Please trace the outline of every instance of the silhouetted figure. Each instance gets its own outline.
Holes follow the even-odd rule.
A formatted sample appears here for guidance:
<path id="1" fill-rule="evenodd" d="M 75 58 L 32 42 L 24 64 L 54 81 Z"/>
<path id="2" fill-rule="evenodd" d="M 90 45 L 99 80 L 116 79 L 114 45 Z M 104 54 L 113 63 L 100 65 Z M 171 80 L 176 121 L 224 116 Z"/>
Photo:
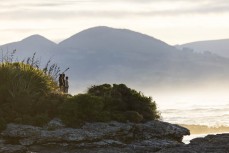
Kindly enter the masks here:
<path id="1" fill-rule="evenodd" d="M 63 73 L 59 75 L 59 87 L 61 92 L 65 92 L 65 74 Z"/>
<path id="2" fill-rule="evenodd" d="M 63 74 L 60 74 L 59 77 L 59 87 L 61 92 L 62 90 L 64 85 L 63 81 L 62 77 L 63 79 Z"/>
<path id="3" fill-rule="evenodd" d="M 65 74 L 63 72 L 62 77 L 62 84 L 63 82 L 62 90 L 60 91 L 65 92 Z"/>
<path id="4" fill-rule="evenodd" d="M 65 93 L 68 93 L 69 86 L 68 77 L 69 76 L 66 76 L 65 83 Z"/>

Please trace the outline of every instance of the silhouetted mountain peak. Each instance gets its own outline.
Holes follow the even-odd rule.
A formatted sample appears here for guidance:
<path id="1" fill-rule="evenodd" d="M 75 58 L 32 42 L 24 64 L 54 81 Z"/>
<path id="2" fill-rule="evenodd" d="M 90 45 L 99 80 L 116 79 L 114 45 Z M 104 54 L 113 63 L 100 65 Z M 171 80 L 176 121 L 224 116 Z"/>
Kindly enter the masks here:
<path id="1" fill-rule="evenodd" d="M 118 51 L 123 52 L 127 51 L 138 52 L 152 52 L 176 50 L 175 48 L 169 45 L 164 42 L 147 35 L 129 30 L 125 29 L 118 29 L 102 26 L 98 26 L 100 27 L 95 27 L 87 29 L 74 35 L 58 44 L 60 45 L 58 46 L 71 48 L 73 50 L 77 50 L 81 49 L 89 51 L 104 51 L 111 52 L 115 51 L 116 52 Z"/>
<path id="2" fill-rule="evenodd" d="M 98 26 L 96 27 L 90 28 L 82 31 L 61 42 L 60 44 L 65 42 L 69 40 L 69 39 L 73 39 L 79 37 L 88 36 L 92 36 L 92 35 L 94 36 L 101 37 L 105 35 L 113 35 L 115 36 L 120 35 L 118 36 L 123 35 L 121 36 L 126 35 L 137 36 L 142 38 L 143 37 L 150 39 L 155 39 L 153 40 L 159 41 L 164 43 L 165 42 L 161 41 L 160 40 L 148 35 L 137 32 L 127 29 L 118 29 L 105 26 Z"/>
<path id="3" fill-rule="evenodd" d="M 3 51 L 10 51 L 17 50 L 15 57 L 20 60 L 24 59 L 28 57 L 32 56 L 32 54 L 36 52 L 37 57 L 42 57 L 42 59 L 46 60 L 52 56 L 56 52 L 53 52 L 55 47 L 58 45 L 55 43 L 40 35 L 32 35 L 30 36 L 25 38 L 20 41 L 6 44 L 1 46 L 0 47 Z"/>
<path id="4" fill-rule="evenodd" d="M 31 43 L 29 42 L 34 43 L 40 43 L 38 44 L 43 43 L 49 43 L 54 45 L 57 44 L 48 39 L 40 35 L 36 34 L 34 35 L 32 35 L 23 39 L 23 40 L 20 41 L 22 42 L 26 42 Z"/>

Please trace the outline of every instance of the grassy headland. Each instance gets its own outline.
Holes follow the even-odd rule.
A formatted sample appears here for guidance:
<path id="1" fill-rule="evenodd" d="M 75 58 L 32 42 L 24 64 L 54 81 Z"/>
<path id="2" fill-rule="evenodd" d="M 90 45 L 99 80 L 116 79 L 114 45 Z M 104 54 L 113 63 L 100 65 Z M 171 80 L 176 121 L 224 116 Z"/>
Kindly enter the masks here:
<path id="1" fill-rule="evenodd" d="M 85 122 L 105 122 L 113 120 L 124 122 L 130 121 L 131 122 L 143 122 L 145 121 L 159 119 L 160 115 L 157 109 L 156 104 L 151 97 L 146 97 L 141 93 L 129 88 L 123 84 L 115 84 L 113 85 L 105 84 L 97 86 L 93 86 L 89 88 L 87 93 L 73 96 L 60 93 L 55 79 L 48 73 L 30 64 L 21 62 L 2 62 L 0 65 L 0 78 L 1 82 L 0 87 L 0 129 L 4 129 L 7 123 L 16 123 L 42 126 L 55 117 L 61 118 L 66 125 L 70 127 L 75 127 L 79 126 Z"/>

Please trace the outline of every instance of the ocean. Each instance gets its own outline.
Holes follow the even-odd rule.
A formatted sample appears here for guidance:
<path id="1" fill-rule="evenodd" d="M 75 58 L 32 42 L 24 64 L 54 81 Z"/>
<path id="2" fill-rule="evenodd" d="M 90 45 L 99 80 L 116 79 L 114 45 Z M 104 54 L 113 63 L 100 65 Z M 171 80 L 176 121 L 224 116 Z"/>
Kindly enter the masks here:
<path id="1" fill-rule="evenodd" d="M 213 105 L 200 105 L 202 104 L 197 105 L 197 104 L 189 106 L 180 106 L 176 108 L 177 107 L 165 108 L 160 110 L 162 117 L 163 120 L 169 122 L 179 124 L 198 125 L 205 125 L 210 127 L 229 126 L 229 103 L 227 104 L 217 104 Z"/>
<path id="2" fill-rule="evenodd" d="M 178 124 L 187 128 L 191 131 L 191 135 L 189 136 L 185 136 L 183 140 L 184 143 L 189 143 L 191 139 L 193 139 L 197 137 L 203 137 L 207 135 L 208 134 L 212 134 L 229 133 L 229 100 L 218 100 L 214 99 L 197 101 L 199 100 L 192 101 L 184 100 L 179 100 L 170 102 L 160 101 L 162 102 L 157 102 L 158 108 L 161 114 L 162 118 L 163 121 L 171 123 Z"/>

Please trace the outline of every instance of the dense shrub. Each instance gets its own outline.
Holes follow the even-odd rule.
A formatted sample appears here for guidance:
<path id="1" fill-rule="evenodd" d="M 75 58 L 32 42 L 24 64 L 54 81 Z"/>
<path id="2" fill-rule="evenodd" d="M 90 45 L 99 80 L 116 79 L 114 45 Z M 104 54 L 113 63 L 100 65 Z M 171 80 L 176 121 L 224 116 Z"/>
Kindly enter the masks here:
<path id="1" fill-rule="evenodd" d="M 127 119 L 131 122 L 139 123 L 140 122 L 143 120 L 143 116 L 138 113 L 139 112 L 133 111 L 129 111 L 125 112 L 125 115 Z"/>
<path id="2" fill-rule="evenodd" d="M 144 121 L 158 119 L 160 118 L 160 114 L 157 110 L 157 107 L 155 101 L 153 101 L 151 97 L 147 97 L 145 96 L 141 93 L 129 88 L 125 85 L 123 84 L 119 84 L 119 85 L 115 84 L 112 86 L 108 84 L 105 84 L 97 86 L 92 86 L 92 87 L 88 89 L 88 94 L 104 98 L 105 104 L 105 108 L 111 112 L 123 112 L 130 111 L 138 113 L 140 115 L 135 115 L 137 118 L 137 116 L 140 118 L 135 120 L 140 120 L 140 119 L 142 115 L 142 120 L 146 120 Z"/>
<path id="3" fill-rule="evenodd" d="M 6 128 L 6 122 L 4 118 L 0 117 L 0 131 Z"/>
<path id="4" fill-rule="evenodd" d="M 103 99 L 99 97 L 90 95 L 88 94 L 80 94 L 68 99 L 69 100 L 65 103 L 64 103 L 60 111 L 61 111 L 61 115 L 63 120 L 67 125 L 72 126 L 77 126 L 82 123 L 88 121 L 88 122 L 95 121 L 99 121 L 101 116 L 102 119 L 103 117 L 103 116 L 101 112 L 103 111 L 104 105 Z"/>
<path id="5" fill-rule="evenodd" d="M 109 121 L 114 120 L 121 122 L 126 122 L 128 121 L 137 123 L 150 120 L 159 119 L 160 115 L 156 107 L 156 103 L 149 97 L 147 97 L 140 93 L 127 87 L 123 84 L 117 85 L 115 84 L 112 86 L 108 84 L 103 85 L 95 86 L 90 87 L 87 94 L 81 94 L 68 99 L 66 103 L 63 103 L 61 110 L 61 115 L 62 119 L 67 125 L 75 127 L 80 125 L 85 122 L 91 122 L 100 121 L 105 122 Z"/>
<path id="6" fill-rule="evenodd" d="M 128 119 L 124 112 L 120 111 L 113 111 L 111 115 L 112 120 L 114 120 L 120 122 L 127 122 L 128 120 Z"/>

